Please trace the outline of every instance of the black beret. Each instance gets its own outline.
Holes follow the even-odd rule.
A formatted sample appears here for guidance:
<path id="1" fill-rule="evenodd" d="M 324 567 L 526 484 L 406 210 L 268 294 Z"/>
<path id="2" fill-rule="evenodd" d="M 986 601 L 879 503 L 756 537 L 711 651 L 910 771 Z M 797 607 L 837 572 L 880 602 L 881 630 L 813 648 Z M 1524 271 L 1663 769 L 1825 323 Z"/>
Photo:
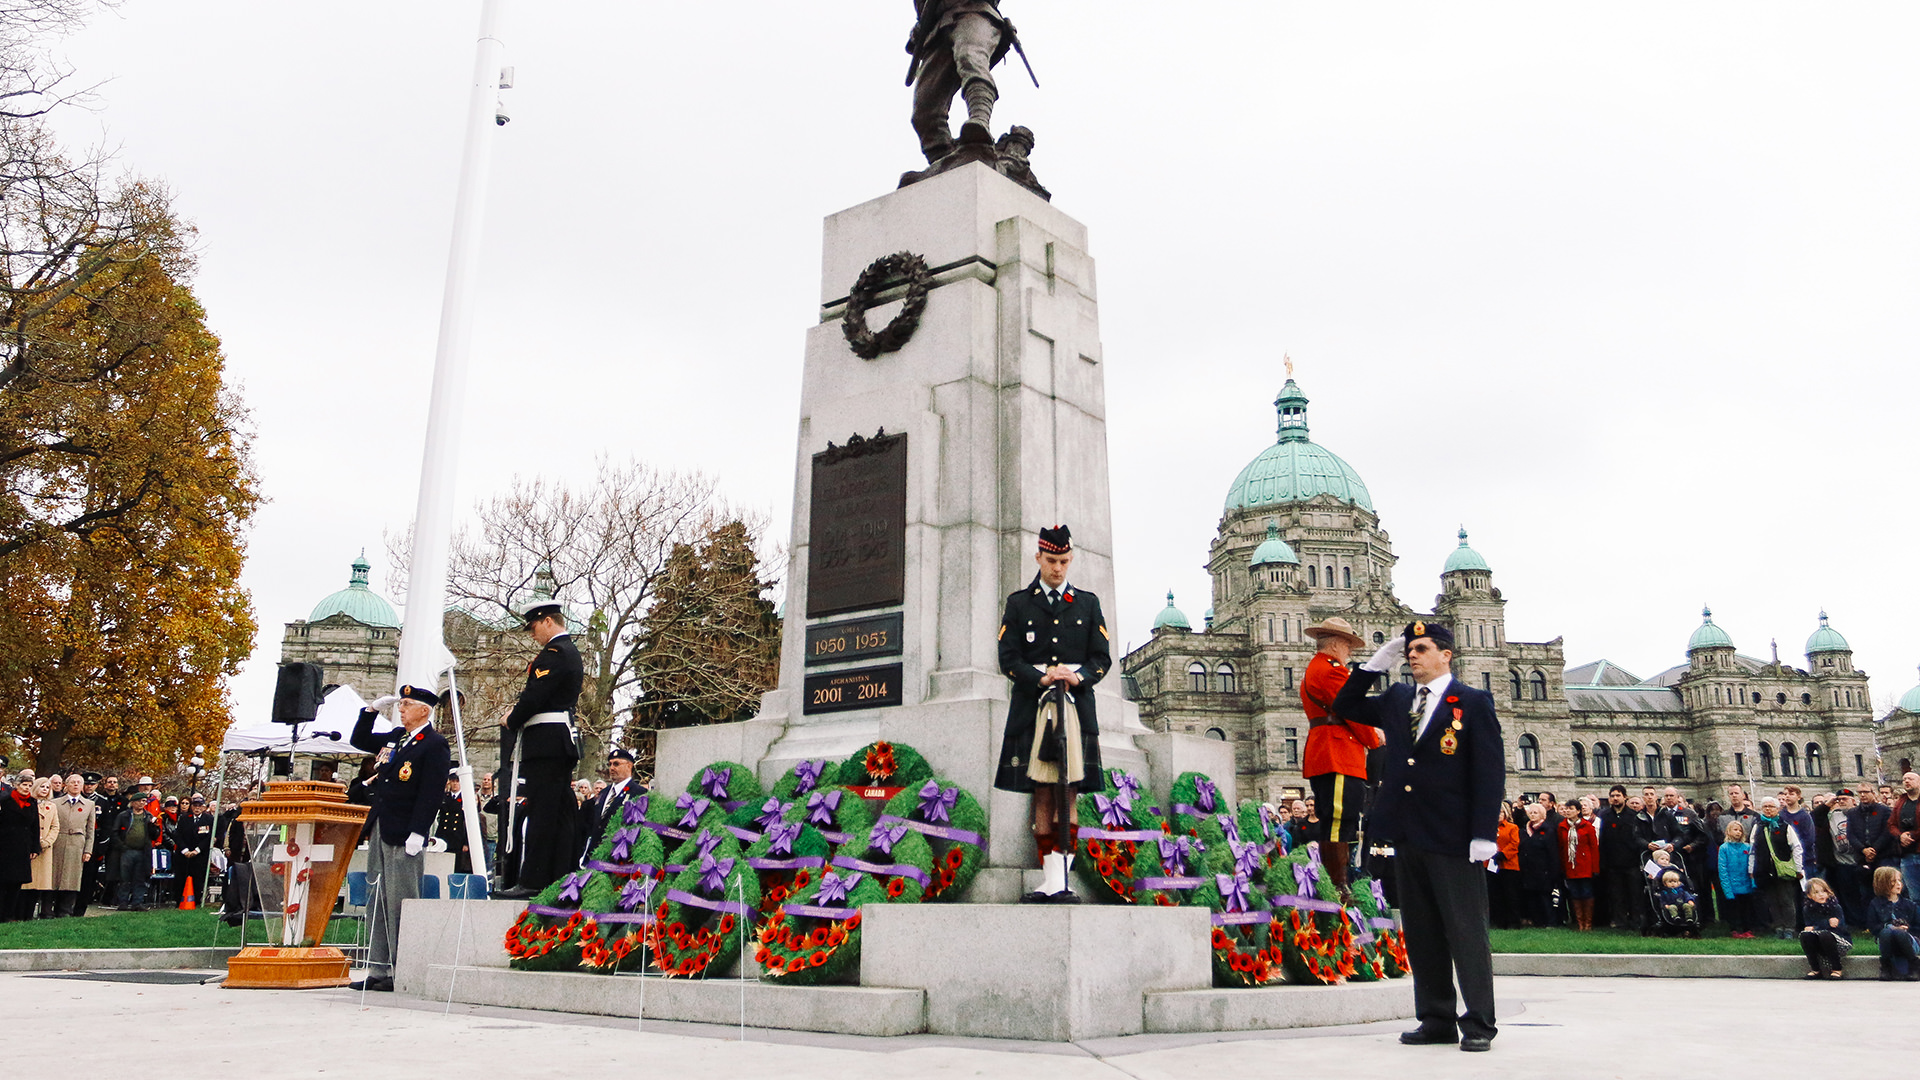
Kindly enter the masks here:
<path id="1" fill-rule="evenodd" d="M 1421 637 L 1430 638 L 1438 648 L 1445 650 L 1454 650 L 1455 640 L 1450 628 L 1442 624 L 1423 620 L 1416 620 L 1404 627 L 1401 633 L 1408 644 Z"/>

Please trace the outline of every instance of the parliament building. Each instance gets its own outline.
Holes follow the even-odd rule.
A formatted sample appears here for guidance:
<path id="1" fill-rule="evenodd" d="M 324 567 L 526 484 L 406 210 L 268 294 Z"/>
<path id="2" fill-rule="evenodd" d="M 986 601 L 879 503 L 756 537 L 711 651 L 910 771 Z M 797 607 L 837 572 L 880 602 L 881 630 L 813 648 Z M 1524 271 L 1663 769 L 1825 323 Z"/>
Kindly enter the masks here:
<path id="1" fill-rule="evenodd" d="M 1823 613 L 1805 646 L 1805 668 L 1742 655 L 1707 611 L 1686 644 L 1686 662 L 1644 679 L 1604 659 L 1567 668 L 1562 641 L 1520 642 L 1505 635 L 1505 597 L 1463 527 L 1439 574 L 1440 590 L 1430 611 L 1416 611 L 1393 594 L 1393 548 L 1365 484 L 1350 464 L 1309 438 L 1307 399 L 1291 377 L 1277 398 L 1278 438 L 1234 477 L 1208 558 L 1213 602 L 1196 628 L 1168 595 L 1149 641 L 1122 660 L 1124 684 L 1148 727 L 1226 740 L 1235 747 L 1240 792 L 1266 800 L 1305 792 L 1299 765 L 1308 729 L 1296 685 L 1317 645 L 1301 631 L 1328 616 L 1342 616 L 1370 642 L 1381 644 L 1414 618 L 1435 619 L 1456 633 L 1454 677 L 1496 695 L 1508 753 L 1509 793 L 1600 791 L 1611 785 L 1674 787 L 1700 800 L 1723 799 L 1725 786 L 1737 780 L 1770 792 L 1791 781 L 1815 788 L 1871 777 L 1879 771 L 1867 676 L 1853 667 L 1851 648 Z M 1920 720 L 1920 687 L 1905 715 Z"/>

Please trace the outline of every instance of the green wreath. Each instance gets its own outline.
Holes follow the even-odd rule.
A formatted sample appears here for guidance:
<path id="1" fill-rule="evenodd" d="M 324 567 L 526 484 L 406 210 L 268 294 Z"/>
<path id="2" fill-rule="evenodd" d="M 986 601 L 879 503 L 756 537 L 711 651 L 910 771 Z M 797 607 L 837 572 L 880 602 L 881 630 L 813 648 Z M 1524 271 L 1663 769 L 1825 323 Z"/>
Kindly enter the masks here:
<path id="1" fill-rule="evenodd" d="M 886 903 L 885 889 L 870 874 L 830 870 L 795 902 L 782 905 L 765 918 L 756 937 L 755 959 L 760 965 L 762 980 L 798 985 L 856 981 L 859 973 L 860 933 L 864 905 Z"/>
<path id="2" fill-rule="evenodd" d="M 1213 780 L 1204 773 L 1189 771 L 1177 776 L 1170 789 L 1168 815 L 1174 832 L 1209 840 L 1209 847 L 1218 841 L 1220 832 L 1219 816 L 1232 814 L 1233 810 Z M 1213 826 L 1211 838 L 1201 830 L 1208 825 Z"/>
<path id="3" fill-rule="evenodd" d="M 878 741 L 859 749 L 840 766 L 838 783 L 850 787 L 901 787 L 918 786 L 934 776 L 932 768 L 916 750 L 903 744 Z"/>
<path id="4" fill-rule="evenodd" d="M 1225 987 L 1257 987 L 1281 980 L 1284 966 L 1283 950 L 1272 938 L 1274 918 L 1264 891 L 1242 875 L 1217 875 L 1189 893 L 1193 905 L 1206 907 L 1213 913 L 1210 942 L 1215 985 Z M 1223 896 L 1220 882 L 1224 880 L 1233 896 Z"/>
<path id="5" fill-rule="evenodd" d="M 670 796 L 662 793 L 650 794 L 646 814 L 650 829 L 659 834 L 665 847 L 672 852 L 703 831 L 727 831 L 730 815 L 724 801 L 689 792 Z"/>
<path id="6" fill-rule="evenodd" d="M 1289 981 L 1317 985 L 1334 984 L 1354 974 L 1354 945 L 1351 927 L 1339 903 L 1338 892 L 1311 849 L 1303 848 L 1273 867 L 1273 883 L 1269 890 L 1270 902 L 1276 913 L 1274 933 L 1279 935 L 1285 972 Z"/>
<path id="7" fill-rule="evenodd" d="M 647 797 L 631 798 L 610 823 L 583 866 L 594 875 L 583 892 L 582 906 L 596 913 L 600 939 L 596 947 L 582 946 L 581 968 L 591 971 L 633 970 L 646 965 L 645 930 L 652 920 L 653 896 L 665 876 L 666 855 L 659 833 L 646 828 Z"/>
<path id="8" fill-rule="evenodd" d="M 837 846 L 865 838 L 872 825 L 873 813 L 866 801 L 848 787 L 820 787 L 794 802 L 784 815 L 784 820 L 814 826 L 831 843 Z"/>
<path id="9" fill-rule="evenodd" d="M 816 788 L 834 786 L 840 782 L 841 763 L 830 759 L 820 759 L 800 762 L 785 772 L 775 784 L 770 794 L 783 802 L 791 802 L 806 795 Z"/>
<path id="10" fill-rule="evenodd" d="M 722 805 L 730 824 L 737 829 L 754 817 L 766 793 L 753 770 L 735 762 L 722 760 L 713 763 L 695 772 L 685 789 L 686 793 L 708 798 Z M 736 833 L 743 842 L 752 842 Z"/>
<path id="11" fill-rule="evenodd" d="M 1404 932 L 1393 918 L 1391 909 L 1384 905 L 1384 894 L 1376 880 L 1365 876 L 1355 879 L 1351 887 L 1355 907 L 1372 935 L 1372 943 L 1362 943 L 1363 951 L 1379 961 L 1378 968 L 1387 978 L 1402 978 L 1411 972 L 1405 949 Z"/>
<path id="12" fill-rule="evenodd" d="M 864 873 L 879 879 L 883 885 L 886 901 L 896 903 L 919 903 L 933 884 L 933 855 L 926 838 L 910 828 L 908 821 L 897 820 L 872 824 L 866 834 L 839 846 L 829 865 L 837 874 Z"/>
<path id="13" fill-rule="evenodd" d="M 932 880 L 922 899 L 929 901 L 951 899 L 967 888 L 979 871 L 987 830 L 987 818 L 977 799 L 963 789 L 936 776 L 917 788 L 904 789 L 886 803 L 876 824 L 899 823 L 921 835 L 930 850 Z"/>
<path id="14" fill-rule="evenodd" d="M 815 827 L 797 821 L 789 822 L 776 818 L 745 852 L 748 863 L 757 876 L 761 892 L 759 910 L 763 915 L 770 913 L 783 903 L 805 893 L 816 883 L 832 854 L 833 846 Z"/>
<path id="15" fill-rule="evenodd" d="M 1105 783 L 1102 790 L 1080 794 L 1077 801 L 1076 856 L 1073 867 L 1089 894 L 1097 898 L 1128 903 L 1136 902 L 1136 870 L 1142 843 L 1151 844 L 1171 827 L 1147 805 L 1139 779 L 1117 767 L 1103 772 Z"/>
<path id="16" fill-rule="evenodd" d="M 599 928 L 592 908 L 587 906 L 587 888 L 595 876 L 591 871 L 581 870 L 563 876 L 533 897 L 504 937 L 511 966 L 524 970 L 571 970 L 580 967 L 583 948 L 599 941 Z M 612 890 L 603 890 L 590 898 L 602 904 L 611 900 Z"/>
<path id="17" fill-rule="evenodd" d="M 1207 882 L 1216 865 L 1203 841 L 1194 836 L 1171 833 L 1169 822 L 1168 829 L 1156 840 L 1139 842 L 1133 863 L 1134 902 L 1143 905 L 1168 906 L 1187 906 L 1195 903 L 1193 893 Z"/>
<path id="18" fill-rule="evenodd" d="M 669 880 L 654 912 L 654 921 L 648 928 L 647 944 L 654 965 L 668 977 L 705 976 L 709 971 L 724 970 L 739 956 L 760 901 L 758 879 L 749 867 L 736 839 L 727 831 L 704 829 L 672 856 L 689 858 L 685 867 Z"/>

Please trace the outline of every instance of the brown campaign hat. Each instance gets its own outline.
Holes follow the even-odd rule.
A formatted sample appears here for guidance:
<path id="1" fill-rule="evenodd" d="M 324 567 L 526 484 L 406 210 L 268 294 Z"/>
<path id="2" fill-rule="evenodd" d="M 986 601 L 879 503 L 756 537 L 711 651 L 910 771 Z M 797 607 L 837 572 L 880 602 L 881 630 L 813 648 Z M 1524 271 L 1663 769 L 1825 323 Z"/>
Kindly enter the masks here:
<path id="1" fill-rule="evenodd" d="M 1327 618 L 1316 624 L 1305 628 L 1302 632 L 1318 641 L 1321 637 L 1330 636 L 1347 639 L 1356 647 L 1364 646 L 1366 642 L 1348 622 L 1339 616 Z"/>

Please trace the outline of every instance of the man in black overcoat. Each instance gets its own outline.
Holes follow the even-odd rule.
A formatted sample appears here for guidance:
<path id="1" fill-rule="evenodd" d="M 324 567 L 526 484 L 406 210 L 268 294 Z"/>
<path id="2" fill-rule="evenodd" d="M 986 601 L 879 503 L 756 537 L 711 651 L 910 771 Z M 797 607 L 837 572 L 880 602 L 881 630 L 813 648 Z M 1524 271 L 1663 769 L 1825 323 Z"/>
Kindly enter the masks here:
<path id="1" fill-rule="evenodd" d="M 1497 821 L 1505 776 L 1504 746 L 1492 696 L 1451 677 L 1454 639 L 1448 627 L 1418 619 L 1380 648 L 1342 688 L 1331 711 L 1342 719 L 1379 728 L 1385 735 L 1379 791 L 1369 819 L 1369 833 L 1394 842 L 1397 882 L 1420 1027 L 1401 1036 L 1406 1044 L 1453 1044 L 1467 1051 L 1487 1051 L 1496 1032 L 1485 864 L 1496 852 Z M 1367 696 L 1376 677 L 1398 668 L 1404 659 L 1415 682 L 1392 685 L 1379 696 Z M 1456 973 L 1467 1012 L 1457 1016 Z"/>
<path id="2" fill-rule="evenodd" d="M 561 605 L 544 597 L 525 608 L 526 628 L 542 649 L 529 664 L 526 683 L 516 704 L 503 723 L 504 782 L 499 787 L 507 794 L 505 822 L 501 831 L 502 877 L 511 886 L 498 895 L 504 899 L 528 899 L 577 867 L 576 827 L 579 804 L 570 788 L 574 767 L 580 756 L 573 715 L 584 683 L 584 666 L 567 630 Z"/>
<path id="3" fill-rule="evenodd" d="M 424 852 L 440 804 L 452 754 L 446 741 L 432 726 L 433 709 L 440 697 L 432 690 L 410 685 L 401 687 L 397 695 L 378 699 L 360 712 L 350 742 L 359 750 L 376 754 L 370 815 L 376 824 L 368 839 L 369 923 L 369 976 L 363 982 L 352 984 L 354 989 L 391 991 L 403 900 L 419 897 L 424 873 Z M 376 735 L 372 728 L 380 708 L 398 702 L 400 727 Z"/>
<path id="4" fill-rule="evenodd" d="M 645 793 L 645 788 L 632 778 L 636 752 L 628 748 L 614 748 L 607 757 L 608 783 L 580 808 L 585 839 L 580 858 L 582 867 L 616 816 L 620 815 L 629 799 Z"/>
<path id="5" fill-rule="evenodd" d="M 1068 884 L 1073 849 L 1058 847 L 1059 816 L 1073 817 L 1073 792 L 1103 785 L 1094 687 L 1111 667 L 1110 639 L 1097 596 L 1067 583 L 1073 553 L 1069 529 L 1063 526 L 1040 529 L 1036 561 L 1040 569 L 1028 587 L 1009 595 L 1000 628 L 998 651 L 1001 670 L 1014 684 L 994 784 L 998 789 L 1032 794 L 1032 825 L 1044 879 L 1040 888 L 1022 898 L 1024 902 L 1078 903 Z M 1037 723 L 1045 694 L 1057 684 L 1064 688 L 1067 707 L 1049 718 L 1066 729 L 1066 761 L 1050 761 L 1052 740 Z M 1065 806 L 1060 805 L 1059 782 L 1063 768 L 1070 791 Z"/>

